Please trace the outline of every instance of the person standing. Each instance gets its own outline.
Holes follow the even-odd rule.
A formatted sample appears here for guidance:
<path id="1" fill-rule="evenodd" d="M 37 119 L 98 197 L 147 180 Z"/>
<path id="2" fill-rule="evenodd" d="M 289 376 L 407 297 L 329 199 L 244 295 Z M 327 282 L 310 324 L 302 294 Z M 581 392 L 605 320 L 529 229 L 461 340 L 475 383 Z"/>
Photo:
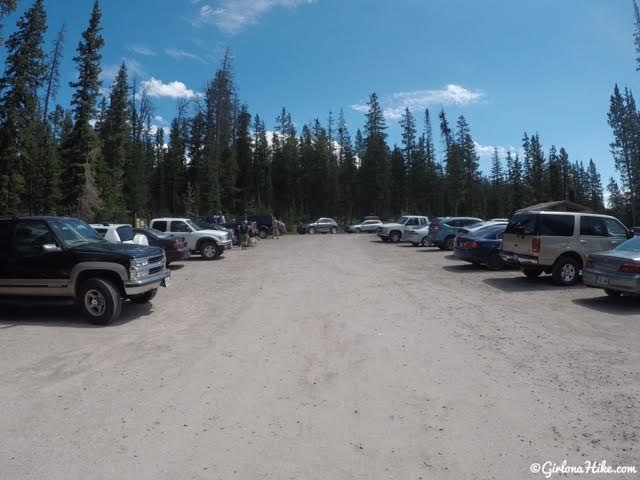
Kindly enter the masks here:
<path id="1" fill-rule="evenodd" d="M 279 223 L 280 223 L 275 216 L 273 216 L 272 231 L 272 238 L 275 239 L 279 239 L 280 237 L 280 227 Z"/>
<path id="2" fill-rule="evenodd" d="M 243 250 L 247 249 L 249 240 L 249 228 L 247 220 L 245 219 L 240 223 L 241 245 L 241 249 Z"/>

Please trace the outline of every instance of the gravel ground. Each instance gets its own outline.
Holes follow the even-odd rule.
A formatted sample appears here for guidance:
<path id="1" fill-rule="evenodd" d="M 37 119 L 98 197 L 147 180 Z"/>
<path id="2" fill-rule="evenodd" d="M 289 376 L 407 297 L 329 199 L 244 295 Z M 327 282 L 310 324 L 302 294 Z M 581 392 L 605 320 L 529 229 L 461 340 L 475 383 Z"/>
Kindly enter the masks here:
<path id="1" fill-rule="evenodd" d="M 174 267 L 172 287 L 159 293 L 152 306 L 126 306 L 120 323 L 106 328 L 90 327 L 71 309 L 0 309 L 0 479 L 319 479 L 500 479 L 545 478 L 528 473 L 531 463 L 548 461 L 580 465 L 586 460 L 606 460 L 609 465 L 640 465 L 640 299 L 606 299 L 599 290 L 555 287 L 545 278 L 530 282 L 518 271 L 490 272 L 460 263 L 443 251 L 379 243 L 374 236 L 291 236 L 265 241 L 250 251 L 233 250 L 214 263 L 195 259 Z M 616 475 L 605 478 L 639 478 Z"/>

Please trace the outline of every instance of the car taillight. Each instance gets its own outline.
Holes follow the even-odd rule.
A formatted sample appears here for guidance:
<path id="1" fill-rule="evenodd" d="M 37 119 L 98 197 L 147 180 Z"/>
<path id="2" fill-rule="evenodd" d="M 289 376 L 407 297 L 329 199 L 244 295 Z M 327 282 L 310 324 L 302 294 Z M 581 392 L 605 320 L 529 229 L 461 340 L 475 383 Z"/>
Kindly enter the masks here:
<path id="1" fill-rule="evenodd" d="M 535 253 L 540 253 L 541 249 L 541 240 L 539 239 L 532 239 L 532 252 Z"/>
<path id="2" fill-rule="evenodd" d="M 467 249 L 476 249 L 480 248 L 480 247 L 477 242 L 473 241 L 467 241 L 465 242 L 464 243 L 464 248 Z"/>
<path id="3" fill-rule="evenodd" d="M 441 227 L 440 225 L 435 225 L 434 227 L 434 231 L 440 231 Z"/>
<path id="4" fill-rule="evenodd" d="M 591 257 L 589 257 L 586 259 L 585 266 L 587 268 L 592 268 L 593 266 L 593 261 Z"/>
<path id="5" fill-rule="evenodd" d="M 172 248 L 176 250 L 183 248 L 183 243 L 178 241 L 176 241 L 172 244 Z"/>
<path id="6" fill-rule="evenodd" d="M 640 264 L 630 263 L 626 263 L 622 265 L 621 265 L 618 272 L 627 273 L 640 274 Z"/>

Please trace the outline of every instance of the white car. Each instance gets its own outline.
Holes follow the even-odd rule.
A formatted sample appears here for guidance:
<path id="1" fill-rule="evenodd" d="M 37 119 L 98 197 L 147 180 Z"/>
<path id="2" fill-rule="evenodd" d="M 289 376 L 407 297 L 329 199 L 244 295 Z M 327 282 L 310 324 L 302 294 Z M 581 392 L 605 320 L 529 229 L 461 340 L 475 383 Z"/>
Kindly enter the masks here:
<path id="1" fill-rule="evenodd" d="M 228 231 L 208 229 L 201 227 L 190 219 L 184 218 L 159 218 L 151 220 L 150 227 L 155 229 L 161 232 L 171 234 L 177 237 L 184 237 L 187 241 L 191 253 L 200 253 L 202 257 L 208 260 L 212 260 L 219 257 L 225 250 L 232 248 L 232 239 L 231 235 Z"/>
<path id="2" fill-rule="evenodd" d="M 352 233 L 361 233 L 363 232 L 368 233 L 375 233 L 378 227 L 382 225 L 382 222 L 379 220 L 367 220 L 359 224 L 353 225 L 349 225 L 347 228 L 347 232 Z"/>
<path id="3" fill-rule="evenodd" d="M 118 224 L 103 223 L 99 224 L 95 224 L 89 225 L 106 240 L 113 243 L 135 244 L 140 245 L 149 245 L 148 240 L 145 235 L 136 234 L 132 226 L 128 224 Z"/>
<path id="4" fill-rule="evenodd" d="M 405 232 L 414 228 L 424 227 L 429 225 L 429 218 L 425 216 L 407 215 L 399 218 L 393 223 L 382 224 L 377 229 L 377 235 L 385 242 L 390 242 L 397 243 L 401 241 L 406 241 Z"/>
<path id="5" fill-rule="evenodd" d="M 427 238 L 429 231 L 429 225 L 425 225 L 427 226 L 413 227 L 405 231 L 405 237 L 406 241 L 411 243 L 414 247 L 421 246 L 425 247 L 430 245 Z"/>

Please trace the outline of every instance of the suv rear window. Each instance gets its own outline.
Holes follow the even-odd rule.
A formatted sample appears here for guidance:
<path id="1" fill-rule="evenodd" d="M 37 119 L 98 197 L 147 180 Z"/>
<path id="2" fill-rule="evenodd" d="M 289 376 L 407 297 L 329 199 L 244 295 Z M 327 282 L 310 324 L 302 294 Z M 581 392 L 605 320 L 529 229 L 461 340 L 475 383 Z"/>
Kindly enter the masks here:
<path id="1" fill-rule="evenodd" d="M 167 221 L 158 221 L 153 223 L 152 228 L 153 228 L 162 232 L 166 232 L 167 228 Z"/>
<path id="2" fill-rule="evenodd" d="M 536 235 L 538 230 L 538 221 L 540 216 L 539 214 L 525 213 L 521 213 L 513 216 L 506 229 L 504 234 Z"/>
<path id="3" fill-rule="evenodd" d="M 581 235 L 590 236 L 607 237 L 608 235 L 607 228 L 603 217 L 597 217 L 583 216 L 580 220 L 580 231 Z"/>
<path id="4" fill-rule="evenodd" d="M 124 226 L 122 227 L 118 227 L 117 230 L 118 235 L 121 241 L 124 242 L 133 241 L 135 236 L 135 234 L 133 228 L 128 226 Z"/>
<path id="5" fill-rule="evenodd" d="M 572 215 L 540 215 L 539 235 L 544 236 L 564 236 L 569 237 L 573 235 L 575 224 L 575 217 Z"/>

